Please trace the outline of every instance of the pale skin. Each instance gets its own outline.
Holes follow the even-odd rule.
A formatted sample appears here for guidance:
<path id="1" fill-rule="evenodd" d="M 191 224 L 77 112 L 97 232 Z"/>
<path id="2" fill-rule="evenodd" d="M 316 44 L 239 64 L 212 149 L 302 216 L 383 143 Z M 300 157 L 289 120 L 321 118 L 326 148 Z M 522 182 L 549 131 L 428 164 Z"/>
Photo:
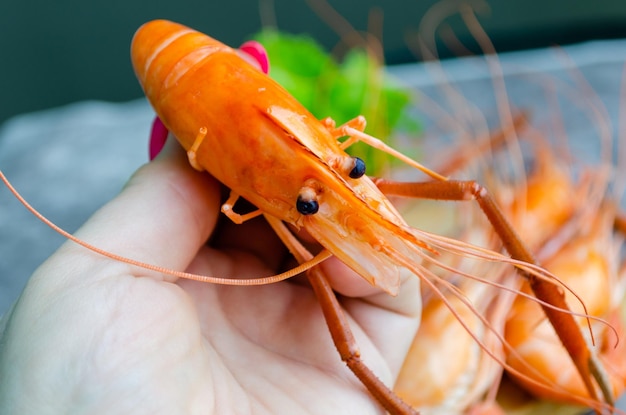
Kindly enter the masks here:
<path id="1" fill-rule="evenodd" d="M 260 287 L 228 287 L 183 280 L 110 260 L 68 241 L 35 272 L 15 306 L 0 321 L 0 413 L 15 414 L 345 414 L 375 414 L 384 413 L 340 359 L 332 343 L 317 301 L 303 278 Z M 144 262 L 205 275 L 241 278 L 265 276 L 284 270 L 287 253 L 261 217 L 241 225 L 231 224 L 220 213 L 220 191 L 218 183 L 205 173 L 195 172 L 189 165 L 182 150 L 170 140 L 163 153 L 138 171 L 118 197 L 106 205 L 78 231 L 77 236 L 99 247 Z M 333 258 L 322 264 L 336 290 L 342 293 L 341 301 L 350 320 L 365 361 L 384 382 L 391 386 L 418 326 L 420 309 L 417 280 L 406 279 L 398 297 L 393 298 L 372 287 Z"/>

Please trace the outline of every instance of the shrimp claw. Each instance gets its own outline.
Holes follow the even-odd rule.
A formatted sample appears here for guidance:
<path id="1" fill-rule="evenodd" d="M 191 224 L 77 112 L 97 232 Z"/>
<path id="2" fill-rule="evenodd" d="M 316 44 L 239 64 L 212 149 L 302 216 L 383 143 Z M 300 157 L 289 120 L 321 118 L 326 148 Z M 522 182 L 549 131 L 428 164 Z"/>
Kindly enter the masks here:
<path id="1" fill-rule="evenodd" d="M 188 157 L 190 165 L 195 169 L 199 171 L 203 171 L 205 169 L 197 162 L 197 151 L 203 143 L 205 138 L 207 134 L 207 128 L 202 126 L 199 130 L 197 135 L 191 147 L 187 152 Z"/>

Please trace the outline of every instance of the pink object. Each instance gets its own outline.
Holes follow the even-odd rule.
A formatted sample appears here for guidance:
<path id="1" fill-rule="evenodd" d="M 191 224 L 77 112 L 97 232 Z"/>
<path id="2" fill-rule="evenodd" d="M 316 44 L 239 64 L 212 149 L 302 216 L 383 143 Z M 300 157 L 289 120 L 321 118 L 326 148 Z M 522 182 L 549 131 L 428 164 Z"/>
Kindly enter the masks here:
<path id="1" fill-rule="evenodd" d="M 149 159 L 152 160 L 158 155 L 163 148 L 168 136 L 168 130 L 157 116 L 152 125 L 149 143 Z M 257 62 L 262 72 L 268 75 L 269 71 L 269 58 L 265 49 L 259 42 L 253 41 L 248 41 L 241 45 L 239 49 Z"/>
<path id="2" fill-rule="evenodd" d="M 270 73 L 269 72 L 269 58 L 265 49 L 259 42 L 255 41 L 247 41 L 238 48 L 253 58 L 260 66 L 261 71 L 266 74 Z"/>
<path id="3" fill-rule="evenodd" d="M 155 116 L 152 126 L 149 143 L 149 159 L 152 160 L 158 155 L 163 148 L 167 138 L 168 133 L 167 129 L 159 118 Z"/>

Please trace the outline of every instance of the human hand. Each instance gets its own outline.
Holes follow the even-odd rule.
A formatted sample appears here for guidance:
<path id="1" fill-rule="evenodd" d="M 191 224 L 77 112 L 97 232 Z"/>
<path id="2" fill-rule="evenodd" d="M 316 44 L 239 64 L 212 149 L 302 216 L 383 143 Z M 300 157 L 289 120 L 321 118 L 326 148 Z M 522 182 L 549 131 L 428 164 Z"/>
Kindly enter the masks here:
<path id="1" fill-rule="evenodd" d="M 4 317 L 5 329 L 0 344 L 0 413 L 107 413 L 166 413 L 286 413 L 378 413 L 382 411 L 341 361 L 335 349 L 312 290 L 301 280 L 256 287 L 219 286 L 175 278 L 114 261 L 68 241 L 35 272 L 13 310 Z M 77 236 L 111 252 L 161 266 L 208 275 L 246 278 L 274 274 L 283 268 L 286 251 L 261 217 L 238 226 L 226 220 L 218 225 L 221 192 L 216 180 L 189 167 L 183 151 L 171 141 L 159 157 L 138 171 L 119 196 L 94 215 L 78 232 Z M 392 298 L 379 292 L 332 258 L 321 265 L 346 297 L 342 300 L 367 364 L 389 385 L 395 377 L 417 326 L 416 282 L 408 281 L 398 298 Z"/>

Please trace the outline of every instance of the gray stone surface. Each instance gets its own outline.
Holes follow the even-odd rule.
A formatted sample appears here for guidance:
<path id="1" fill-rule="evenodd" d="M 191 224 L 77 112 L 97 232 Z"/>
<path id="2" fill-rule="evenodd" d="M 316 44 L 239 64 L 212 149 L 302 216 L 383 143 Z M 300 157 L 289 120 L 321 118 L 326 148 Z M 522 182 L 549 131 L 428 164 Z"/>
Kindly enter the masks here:
<path id="1" fill-rule="evenodd" d="M 82 102 L 59 108 L 15 117 L 3 125 L 0 131 L 0 167 L 13 184 L 33 206 L 58 225 L 69 231 L 74 231 L 97 209 L 117 193 L 134 170 L 147 160 L 147 142 L 153 112 L 145 100 L 122 104 L 113 104 L 98 102 Z M 0 313 L 4 313 L 17 298 L 28 278 L 40 263 L 58 248 L 65 240 L 35 218 L 2 186 L 0 190 Z"/>

